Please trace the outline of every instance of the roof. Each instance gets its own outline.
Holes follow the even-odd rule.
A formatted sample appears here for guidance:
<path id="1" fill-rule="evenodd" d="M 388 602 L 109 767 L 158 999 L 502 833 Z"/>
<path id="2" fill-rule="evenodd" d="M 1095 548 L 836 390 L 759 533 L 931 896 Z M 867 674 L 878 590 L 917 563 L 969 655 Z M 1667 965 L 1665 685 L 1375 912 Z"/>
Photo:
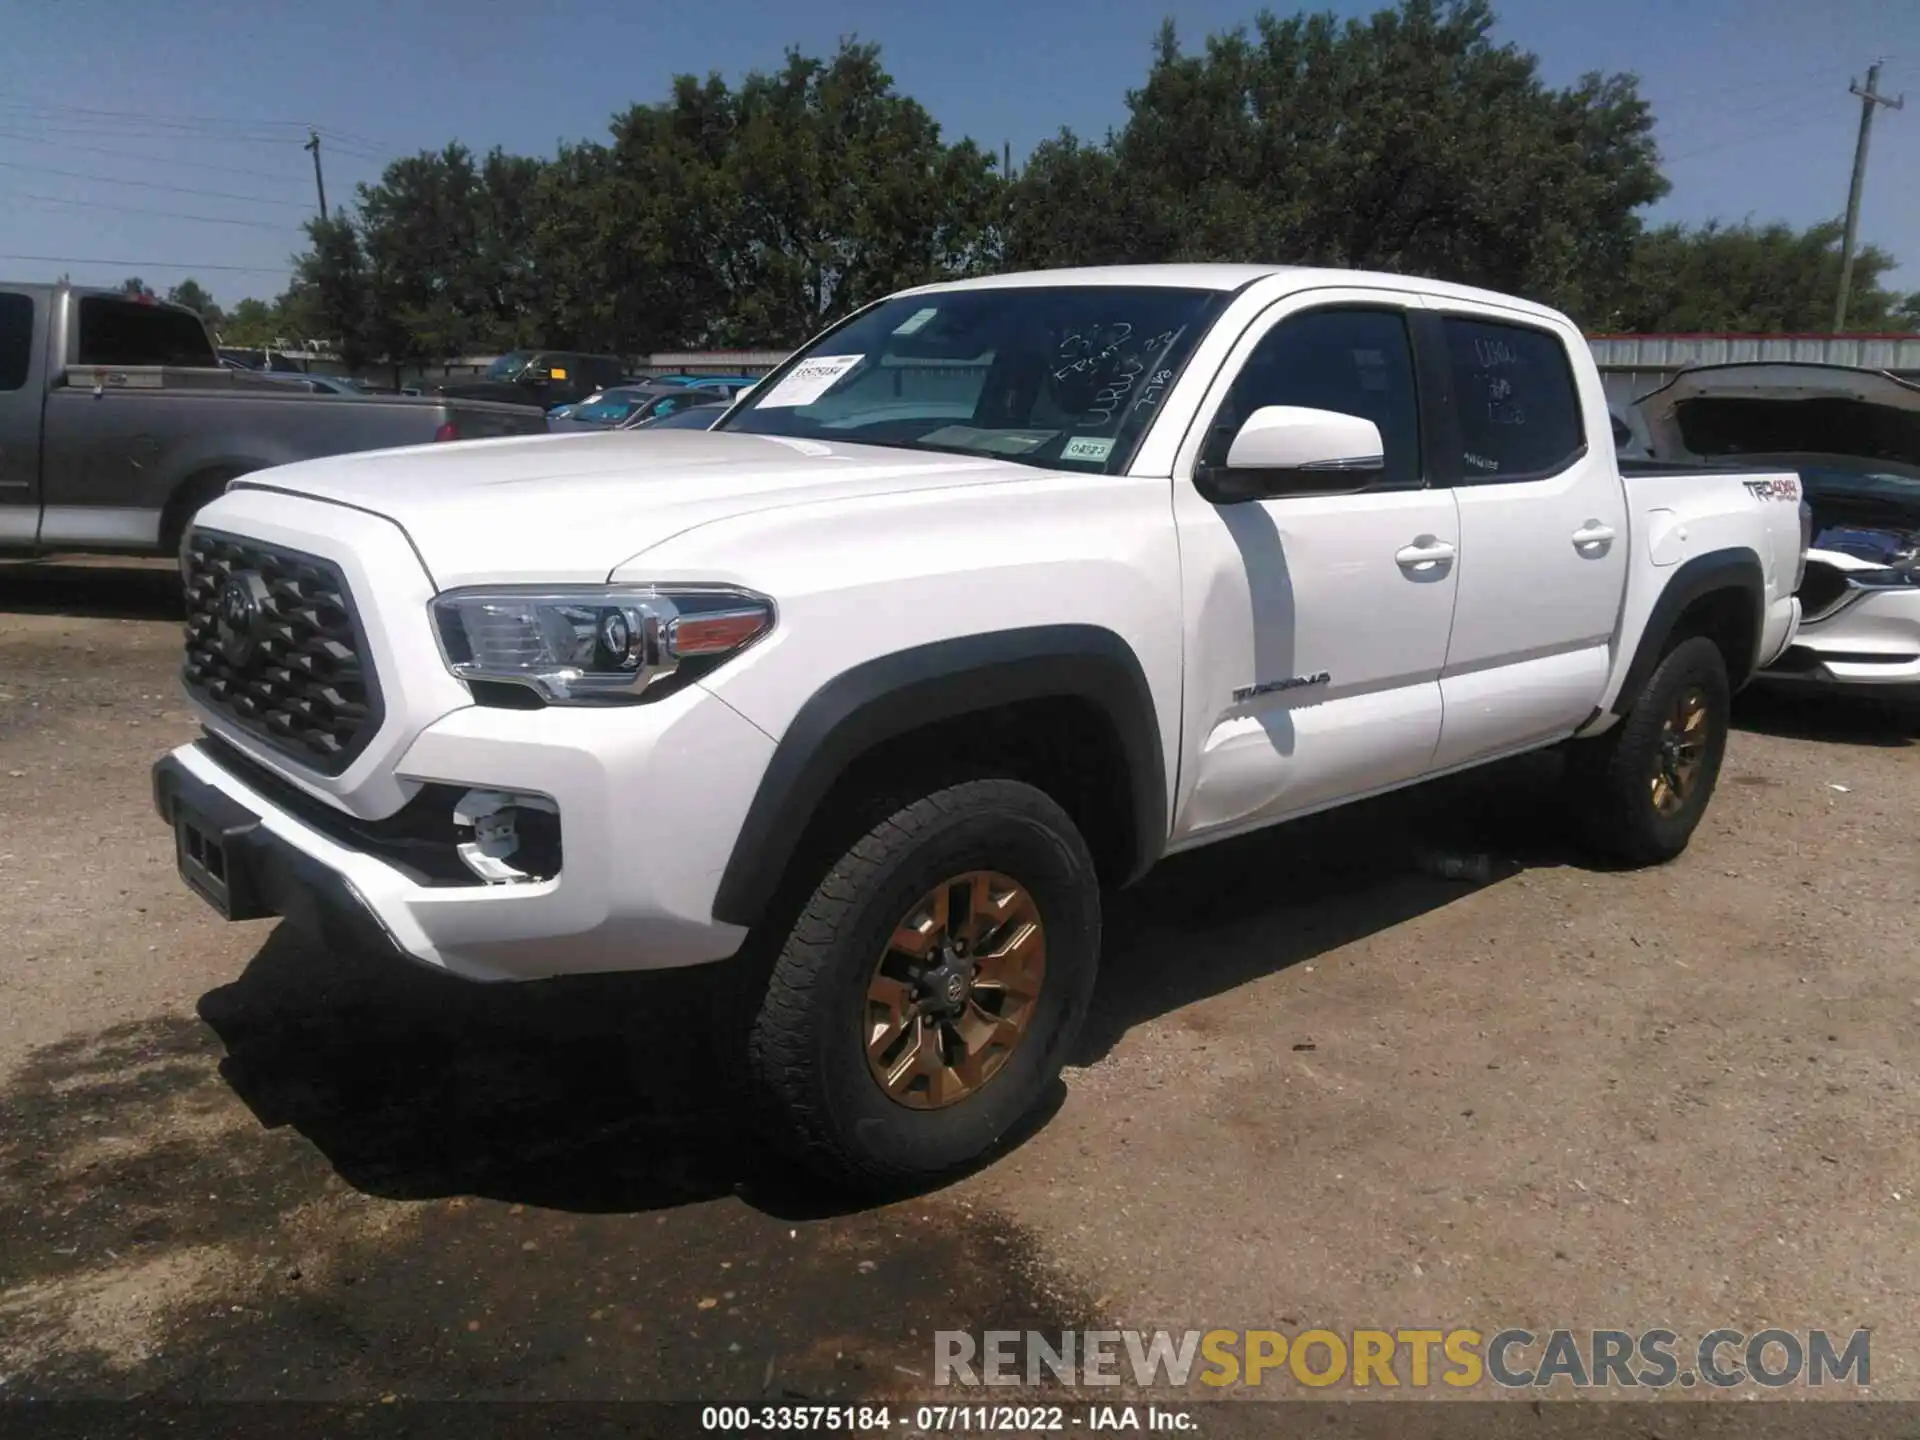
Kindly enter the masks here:
<path id="1" fill-rule="evenodd" d="M 1497 305 L 1546 317 L 1559 317 L 1553 309 L 1510 295 L 1426 278 L 1353 269 L 1280 265 L 1191 263 L 1102 266 L 1016 272 L 927 285 L 900 293 L 917 294 L 973 289 L 1103 285 L 1181 288 L 1231 292 L 1265 279 L 1286 279 L 1288 291 L 1343 286 L 1360 286 L 1406 292 L 1420 292 L 1473 303 Z"/>

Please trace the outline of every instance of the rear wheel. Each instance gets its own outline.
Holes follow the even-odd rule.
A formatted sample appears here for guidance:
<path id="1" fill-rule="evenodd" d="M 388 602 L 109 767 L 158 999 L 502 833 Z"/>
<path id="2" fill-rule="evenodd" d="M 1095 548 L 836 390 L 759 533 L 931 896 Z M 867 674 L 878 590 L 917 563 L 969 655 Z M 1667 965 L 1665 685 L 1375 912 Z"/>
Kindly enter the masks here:
<path id="1" fill-rule="evenodd" d="M 208 472 L 188 478 L 179 485 L 167 504 L 160 529 L 159 543 L 168 554 L 177 555 L 182 541 L 198 512 L 224 492 L 229 482 L 243 472 L 239 470 L 222 470 Z"/>
<path id="2" fill-rule="evenodd" d="M 1568 760 L 1568 796 L 1583 829 L 1595 846 L 1611 857 L 1632 864 L 1655 864 L 1674 858 L 1685 849 L 1715 789 L 1728 737 L 1731 693 L 1724 656 L 1710 639 L 1695 636 L 1680 643 L 1657 665 L 1625 718 L 1605 735 L 1574 744 Z"/>
<path id="3" fill-rule="evenodd" d="M 764 1105 L 804 1164 L 832 1178 L 868 1188 L 931 1180 L 976 1160 L 1034 1107 L 1057 1076 L 1091 996 L 1099 938 L 1099 896 L 1093 860 L 1069 816 L 1043 791 L 1011 780 L 974 780 L 944 788 L 895 809 L 841 855 L 807 900 L 782 949 L 750 1026 L 748 1066 Z"/>

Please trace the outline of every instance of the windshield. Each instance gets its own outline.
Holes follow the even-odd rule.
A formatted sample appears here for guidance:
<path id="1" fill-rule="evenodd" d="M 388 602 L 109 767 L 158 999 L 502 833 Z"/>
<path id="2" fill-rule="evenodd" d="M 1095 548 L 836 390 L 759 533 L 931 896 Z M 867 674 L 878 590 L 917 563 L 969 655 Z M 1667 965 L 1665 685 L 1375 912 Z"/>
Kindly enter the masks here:
<path id="1" fill-rule="evenodd" d="M 510 381 L 516 378 L 528 365 L 534 357 L 532 352 L 515 351 L 501 356 L 492 363 L 483 374 L 485 379 L 497 381 Z"/>
<path id="2" fill-rule="evenodd" d="M 827 335 L 758 385 L 718 429 L 993 456 L 1039 466 L 1117 474 L 1125 465 L 1180 367 L 1230 296 L 1223 292 L 1153 287 L 1058 286 L 981 288 L 899 297 L 870 309 Z"/>

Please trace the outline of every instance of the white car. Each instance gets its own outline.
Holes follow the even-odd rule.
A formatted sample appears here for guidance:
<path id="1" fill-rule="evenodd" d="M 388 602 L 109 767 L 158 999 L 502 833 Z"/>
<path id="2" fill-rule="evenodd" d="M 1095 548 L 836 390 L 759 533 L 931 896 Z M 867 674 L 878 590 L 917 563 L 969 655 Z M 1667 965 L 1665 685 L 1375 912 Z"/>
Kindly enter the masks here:
<path id="1" fill-rule="evenodd" d="M 1810 547 L 1800 597 L 1804 613 L 1796 642 L 1760 677 L 1768 681 L 1841 688 L 1903 701 L 1920 701 L 1920 386 L 1881 372 L 1826 365 L 1752 363 L 1690 369 L 1636 404 L 1655 453 L 1664 457 L 1774 466 L 1798 472 L 1811 513 Z"/>
<path id="2" fill-rule="evenodd" d="M 1286 267 L 1186 265 L 1023 273 L 920 288 L 865 306 L 802 349 L 703 434 L 655 429 L 405 449 L 244 476 L 199 516 L 186 544 L 186 690 L 207 734 L 157 763 L 154 789 L 186 882 L 231 920 L 275 916 L 476 981 L 728 962 L 738 977 L 740 1060 L 772 1136 L 844 1182 L 923 1180 L 974 1160 L 1035 1106 L 1062 1066 L 1095 984 L 1104 886 L 1130 883 L 1165 856 L 1524 751 L 1567 745 L 1571 806 L 1597 843 L 1633 863 L 1679 855 L 1715 789 L 1733 691 L 1792 642 L 1803 538 L 1795 477 L 1714 471 L 1621 474 L 1600 376 L 1567 317 L 1519 299 L 1408 277 Z"/>

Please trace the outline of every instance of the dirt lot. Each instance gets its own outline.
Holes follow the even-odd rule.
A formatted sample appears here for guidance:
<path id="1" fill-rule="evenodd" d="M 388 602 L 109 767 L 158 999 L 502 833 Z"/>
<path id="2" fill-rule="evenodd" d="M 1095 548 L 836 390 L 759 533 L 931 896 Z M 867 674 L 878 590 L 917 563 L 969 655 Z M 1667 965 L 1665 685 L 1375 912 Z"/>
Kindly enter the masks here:
<path id="1" fill-rule="evenodd" d="M 1916 1074 L 1920 765 L 1909 722 L 1861 708 L 1745 699 L 1717 800 L 1689 855 L 1661 871 L 1610 874 L 1581 863 L 1545 798 L 1550 761 L 1521 764 L 1175 863 L 1114 903 L 1096 1015 L 1051 1113 L 995 1163 L 946 1190 L 878 1210 L 836 1211 L 740 1149 L 675 1005 L 684 979 L 485 990 L 306 944 L 265 924 L 225 926 L 180 887 L 148 796 L 148 763 L 193 730 L 173 682 L 176 640 L 166 566 L 0 565 L 0 1370 L 0 1396 L 681 1398 L 864 1395 L 924 1387 L 934 1329 L 1093 1323 L 1182 1328 L 1399 1326 L 1873 1329 L 1873 1394 L 1920 1398 L 1920 1074 Z M 1497 868 L 1484 886 L 1429 878 L 1413 861 L 1421 845 L 1487 851 Z"/>

